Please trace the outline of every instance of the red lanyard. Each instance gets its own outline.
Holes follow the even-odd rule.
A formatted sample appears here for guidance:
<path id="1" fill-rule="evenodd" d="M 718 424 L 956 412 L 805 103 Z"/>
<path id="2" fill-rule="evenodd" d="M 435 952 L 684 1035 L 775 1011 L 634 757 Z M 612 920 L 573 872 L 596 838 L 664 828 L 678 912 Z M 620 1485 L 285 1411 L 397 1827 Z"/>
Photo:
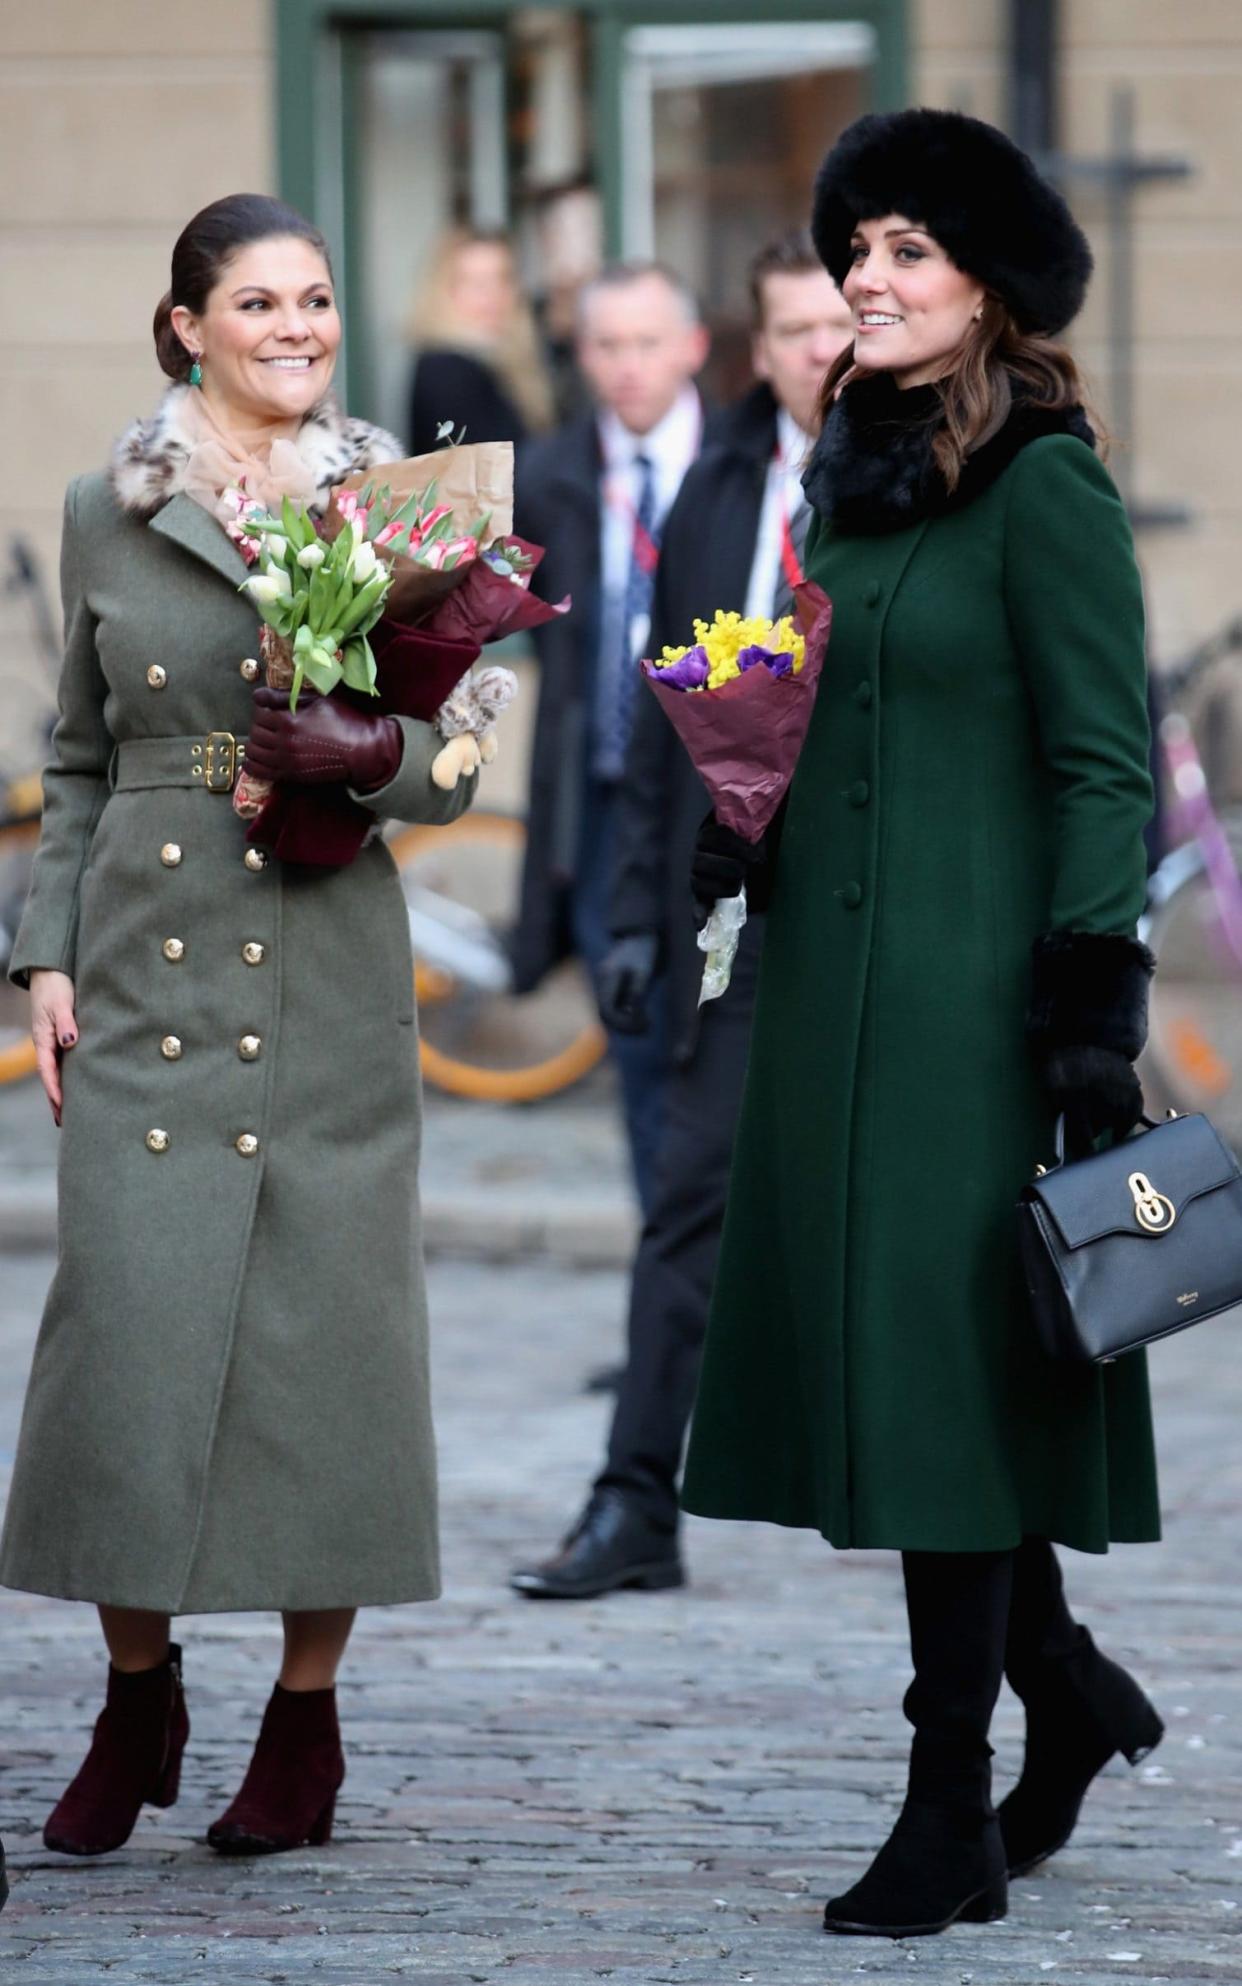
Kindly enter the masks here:
<path id="1" fill-rule="evenodd" d="M 781 511 L 781 545 L 780 550 L 781 564 L 785 579 L 791 591 L 804 582 L 805 575 L 793 539 L 784 483 L 784 459 L 782 450 L 778 442 L 774 459 L 782 474 L 780 489 Z"/>
<path id="2" fill-rule="evenodd" d="M 660 539 L 640 521 L 635 504 L 620 483 L 618 471 L 614 470 L 607 477 L 605 485 L 606 502 L 629 518 L 631 529 L 631 554 L 633 560 L 648 577 L 654 574 L 659 561 Z M 700 452 L 704 422 L 701 402 L 698 408 L 696 433 L 690 460 L 694 460 Z M 789 547 L 792 553 L 792 538 Z"/>

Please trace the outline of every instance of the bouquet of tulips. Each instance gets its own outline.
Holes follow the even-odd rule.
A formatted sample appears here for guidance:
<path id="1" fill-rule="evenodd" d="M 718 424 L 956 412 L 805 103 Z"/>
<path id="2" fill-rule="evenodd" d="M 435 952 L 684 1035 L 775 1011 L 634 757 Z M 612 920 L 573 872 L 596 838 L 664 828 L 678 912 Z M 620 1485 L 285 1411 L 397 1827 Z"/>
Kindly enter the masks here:
<path id="1" fill-rule="evenodd" d="M 510 444 L 484 444 L 385 466 L 336 489 L 323 519 L 285 498 L 278 518 L 246 509 L 233 527 L 258 547 L 259 568 L 242 586 L 264 623 L 261 646 L 269 686 L 289 689 L 293 709 L 305 682 L 319 693 L 376 699 L 382 713 L 430 720 L 446 742 L 432 765 L 432 778 L 447 789 L 495 755 L 494 722 L 518 689 L 512 672 L 495 668 L 469 674 L 483 644 L 568 611 L 570 602 L 550 606 L 530 592 L 530 580 L 544 553 L 511 532 L 513 458 Z M 271 783 L 243 773 L 234 792 L 234 808 L 252 824 L 251 835 L 289 860 L 337 865 L 355 855 L 374 817 L 345 793 L 275 790 Z M 421 481 L 429 466 L 441 472 Z"/>
<path id="2" fill-rule="evenodd" d="M 250 516 L 241 527 L 259 546 L 259 571 L 241 586 L 267 626 L 289 646 L 288 662 L 291 703 L 294 710 L 304 681 L 326 696 L 342 681 L 351 689 L 371 695 L 375 690 L 377 664 L 366 635 L 381 615 L 392 577 L 356 522 L 325 543 L 308 511 L 284 497 L 279 518 Z"/>
<path id="3" fill-rule="evenodd" d="M 795 615 L 775 622 L 718 611 L 711 624 L 696 620 L 694 644 L 664 649 L 659 660 L 643 660 L 641 670 L 677 731 L 711 797 L 717 820 L 747 841 L 757 843 L 769 827 L 789 787 L 811 717 L 831 627 L 832 605 L 819 586 L 805 581 L 795 588 Z M 747 914 L 745 888 L 736 897 L 720 899 L 699 936 L 699 947 L 707 954 L 699 1004 L 725 993 Z"/>

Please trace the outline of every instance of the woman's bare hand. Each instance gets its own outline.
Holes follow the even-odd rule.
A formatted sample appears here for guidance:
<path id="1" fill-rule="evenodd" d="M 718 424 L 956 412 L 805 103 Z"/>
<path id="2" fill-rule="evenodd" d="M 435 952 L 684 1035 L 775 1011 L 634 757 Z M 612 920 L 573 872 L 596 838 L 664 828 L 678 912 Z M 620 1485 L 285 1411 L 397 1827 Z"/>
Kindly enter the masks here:
<path id="1" fill-rule="evenodd" d="M 66 974 L 53 970 L 33 970 L 30 975 L 31 1025 L 36 1052 L 38 1072 L 58 1127 L 61 1122 L 63 1099 L 61 1076 L 61 1058 L 77 1043 L 78 1033 L 75 1011 L 75 989 L 73 980 Z"/>

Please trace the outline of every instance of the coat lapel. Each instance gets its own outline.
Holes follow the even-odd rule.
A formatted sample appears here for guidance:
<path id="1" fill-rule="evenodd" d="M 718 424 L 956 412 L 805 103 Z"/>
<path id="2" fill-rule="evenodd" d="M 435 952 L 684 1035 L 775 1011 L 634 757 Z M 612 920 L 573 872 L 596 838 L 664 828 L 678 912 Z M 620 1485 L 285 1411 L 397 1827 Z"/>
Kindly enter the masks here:
<path id="1" fill-rule="evenodd" d="M 149 528 L 172 541 L 208 565 L 237 589 L 248 576 L 248 566 L 220 524 L 195 500 L 182 492 L 173 496 L 150 520 Z"/>

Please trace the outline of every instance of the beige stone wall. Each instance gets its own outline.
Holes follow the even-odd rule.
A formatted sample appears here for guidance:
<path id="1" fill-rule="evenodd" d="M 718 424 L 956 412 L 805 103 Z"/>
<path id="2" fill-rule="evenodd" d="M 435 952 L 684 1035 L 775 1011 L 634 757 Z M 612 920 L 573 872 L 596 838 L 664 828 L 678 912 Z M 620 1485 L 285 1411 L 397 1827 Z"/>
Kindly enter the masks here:
<path id="1" fill-rule="evenodd" d="M 1135 395 L 1133 432 L 1116 440 L 1130 455 L 1139 500 L 1185 503 L 1195 514 L 1189 529 L 1144 531 L 1140 544 L 1156 656 L 1170 660 L 1242 607 L 1242 451 L 1238 436 L 1242 388 L 1242 4 L 1229 0 L 1062 0 L 1064 145 L 1074 155 L 1102 156 L 1109 144 L 1111 92 L 1120 83 L 1135 91 L 1135 146 L 1140 153 L 1185 156 L 1196 166 L 1191 179 L 1141 187 L 1135 197 Z M 916 0 L 915 93 L 921 100 L 1003 116 L 1005 7 L 1000 0 Z M 1096 250 L 1100 273 L 1074 340 L 1105 415 L 1109 416 L 1105 304 L 1109 249 L 1101 194 L 1079 186 L 1072 197 Z"/>
<path id="2" fill-rule="evenodd" d="M 275 181 L 269 7 L 259 0 L 37 0 L 32 6 L 5 0 L 0 11 L 0 410 L 9 472 L 0 495 L 0 559 L 10 533 L 19 529 L 33 539 L 54 593 L 61 498 L 71 475 L 102 463 L 113 435 L 130 419 L 154 405 L 162 381 L 151 350 L 150 317 L 166 283 L 170 247 L 183 221 L 209 200 L 242 188 L 267 191 Z M 26 608 L 0 595 L 0 784 L 35 744 L 47 692 L 29 640 Z"/>

